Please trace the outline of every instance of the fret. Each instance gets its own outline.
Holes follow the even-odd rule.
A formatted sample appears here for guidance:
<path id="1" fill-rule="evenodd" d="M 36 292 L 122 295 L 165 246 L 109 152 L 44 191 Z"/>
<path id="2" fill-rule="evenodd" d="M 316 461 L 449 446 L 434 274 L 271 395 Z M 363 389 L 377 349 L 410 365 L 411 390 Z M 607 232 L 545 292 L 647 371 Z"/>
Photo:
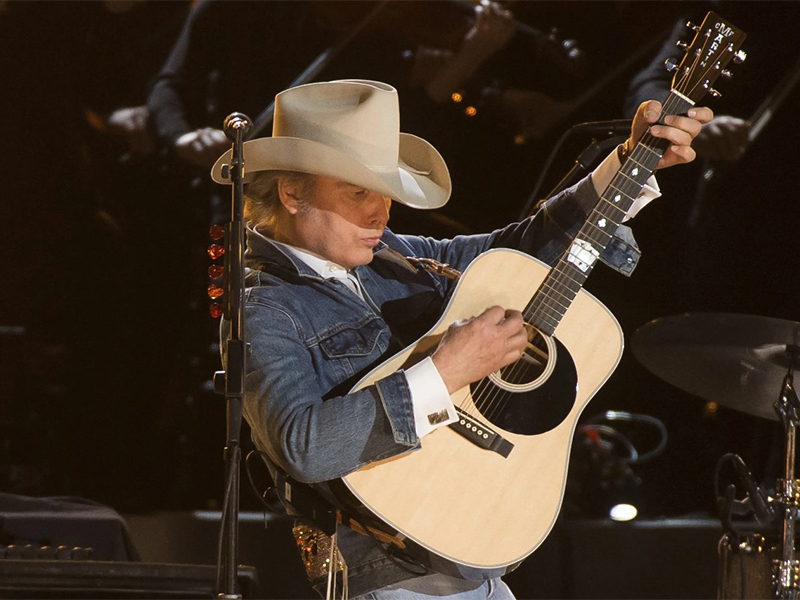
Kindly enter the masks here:
<path id="1" fill-rule="evenodd" d="M 555 291 L 551 288 L 549 293 L 543 293 L 538 300 L 537 306 L 557 312 L 563 315 L 571 304 L 575 297 L 575 293 L 571 296 L 558 292 L 554 293 Z"/>
<path id="2" fill-rule="evenodd" d="M 605 219 L 601 218 L 598 221 L 604 224 L 602 226 L 589 222 L 585 224 L 578 236 L 580 238 L 586 239 L 600 246 L 604 246 L 608 244 L 612 236 L 605 231 L 604 231 L 602 227 L 606 227 L 609 222 Z"/>
<path id="3" fill-rule="evenodd" d="M 574 295 L 580 290 L 584 280 L 577 279 L 571 275 L 573 273 L 566 270 L 567 264 L 562 259 L 554 268 L 546 283 L 554 287 L 557 286 Z M 569 296 L 566 292 L 564 295 Z M 576 277 L 579 274 L 575 273 Z"/>
<path id="4" fill-rule="evenodd" d="M 551 274 L 557 282 L 562 284 L 575 294 L 577 294 L 587 277 L 582 271 L 566 258 L 562 257 Z M 573 256 L 574 259 L 580 261 L 581 256 L 570 255 L 569 253 L 565 256 Z M 570 282 L 577 284 L 574 290 Z"/>
<path id="5" fill-rule="evenodd" d="M 625 163 L 622 164 L 627 164 L 627 162 L 631 162 L 635 163 L 639 167 L 641 167 L 649 170 L 649 166 L 645 164 L 646 158 L 642 157 L 637 157 L 642 160 L 637 160 L 635 153 L 631 153 L 627 158 Z"/>
<path id="6" fill-rule="evenodd" d="M 531 313 L 525 315 L 526 320 L 533 321 L 544 324 L 550 327 L 555 328 L 558 324 L 563 316 L 562 314 L 558 314 L 553 315 L 547 312 L 547 309 L 542 307 L 537 307 L 531 311 Z"/>
<path id="7" fill-rule="evenodd" d="M 632 180 L 623 175 L 621 175 L 612 181 L 610 185 L 616 190 L 622 192 L 625 196 L 629 197 L 631 202 L 638 196 L 645 182 L 640 183 Z"/>
<path id="8" fill-rule="evenodd" d="M 656 165 L 663 155 L 663 152 L 660 152 L 656 149 L 651 148 L 646 144 L 641 144 L 636 148 L 638 149 L 640 148 L 648 151 L 652 155 L 656 157 L 654 161 Z"/>
<path id="9" fill-rule="evenodd" d="M 660 157 L 659 153 L 640 142 L 624 163 L 600 198 L 567 250 L 546 278 L 532 300 L 525 317 L 547 335 L 551 335 L 579 292 L 591 271 L 616 230 L 651 175 Z M 646 152 L 637 152 L 640 147 L 645 148 Z"/>
<path id="10" fill-rule="evenodd" d="M 652 170 L 658 162 L 663 154 L 663 144 L 669 144 L 669 142 L 660 138 L 653 137 L 648 131 L 643 136 L 639 143 L 631 153 L 628 158 L 634 157 L 645 167 Z"/>
<path id="11" fill-rule="evenodd" d="M 541 302 L 534 307 L 533 306 L 530 312 L 538 314 L 542 317 L 549 319 L 556 324 L 565 313 L 566 312 Z"/>
<path id="12" fill-rule="evenodd" d="M 601 201 L 596 208 L 597 211 L 616 223 L 621 223 L 634 200 L 621 193 L 621 192 L 609 198 L 601 197 Z M 615 198 L 616 195 L 619 195 L 619 199 Z"/>
<path id="13" fill-rule="evenodd" d="M 566 308 L 568 308 L 569 305 L 574 298 L 576 294 L 569 295 L 562 292 L 555 286 L 549 284 L 548 289 L 550 293 L 543 297 L 543 301 L 546 299 L 551 299 L 560 304 Z M 556 294 L 565 300 L 565 302 L 562 302 L 552 294 Z"/>
<path id="14" fill-rule="evenodd" d="M 596 207 L 592 212 L 596 215 L 593 220 L 587 221 L 586 228 L 594 233 L 598 233 L 603 235 L 607 238 L 606 242 L 607 244 L 614 235 L 608 231 L 616 231 L 619 224 L 608 216 L 599 211 Z"/>
<path id="15" fill-rule="evenodd" d="M 537 308 L 538 312 L 539 312 L 546 316 L 551 320 L 556 323 L 560 321 L 560 320 L 566 312 L 566 308 L 562 306 L 563 307 L 556 307 L 545 303 L 541 303 Z"/>
<path id="16" fill-rule="evenodd" d="M 562 259 L 546 278 L 541 287 L 531 302 L 531 311 L 544 310 L 555 313 L 557 317 L 548 316 L 557 323 L 563 316 L 582 287 L 585 277 L 576 269 Z M 575 276 L 579 276 L 582 281 L 575 280 Z"/>
<path id="17" fill-rule="evenodd" d="M 627 173 L 620 171 L 618 175 L 624 178 L 624 179 L 638 185 L 641 189 L 651 174 L 651 172 L 637 166 L 635 166 Z M 627 161 L 626 166 L 631 162 L 636 162 L 634 161 Z"/>
<path id="18" fill-rule="evenodd" d="M 553 325 L 542 323 L 534 323 L 535 327 L 546 336 L 553 336 L 555 333 L 555 329 L 558 324 Z"/>
<path id="19" fill-rule="evenodd" d="M 580 290 L 597 261 L 642 190 L 647 181 L 651 177 L 669 142 L 646 133 L 625 160 L 592 210 L 576 236 L 534 296 L 529 307 L 532 316 L 544 322 L 536 326 L 549 335 L 550 329 L 554 330 Z M 663 114 L 679 114 L 686 111 L 692 105 L 679 96 L 670 96 L 664 103 Z"/>
<path id="20" fill-rule="evenodd" d="M 539 330 L 547 335 L 552 335 L 560 321 L 560 316 L 558 319 L 554 319 L 545 315 L 539 314 L 534 311 L 532 314 L 525 314 L 525 320 L 535 326 Z"/>
<path id="21" fill-rule="evenodd" d="M 663 104 L 664 108 L 662 114 L 667 114 L 678 115 L 685 114 L 695 103 L 687 97 L 673 89 L 670 92 L 667 98 Z"/>

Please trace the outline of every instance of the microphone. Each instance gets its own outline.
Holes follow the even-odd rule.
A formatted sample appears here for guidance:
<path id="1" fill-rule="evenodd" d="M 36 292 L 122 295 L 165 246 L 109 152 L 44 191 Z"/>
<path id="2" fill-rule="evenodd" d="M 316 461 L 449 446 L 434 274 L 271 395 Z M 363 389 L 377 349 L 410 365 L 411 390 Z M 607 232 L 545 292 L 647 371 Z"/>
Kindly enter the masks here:
<path id="1" fill-rule="evenodd" d="M 583 131 L 597 134 L 618 135 L 626 135 L 630 133 L 632 120 L 626 119 L 617 119 L 606 121 L 595 121 L 576 124 L 569 129 L 574 132 Z"/>
<path id="2" fill-rule="evenodd" d="M 223 129 L 226 136 L 232 141 L 236 142 L 237 131 L 241 130 L 242 137 L 246 136 L 252 128 L 252 122 L 248 116 L 242 113 L 234 112 L 226 117 L 223 123 Z"/>
<path id="3" fill-rule="evenodd" d="M 773 507 L 767 505 L 764 495 L 756 483 L 743 460 L 738 455 L 734 455 L 734 466 L 747 492 L 756 519 L 762 524 L 768 524 L 774 517 L 774 512 Z"/>

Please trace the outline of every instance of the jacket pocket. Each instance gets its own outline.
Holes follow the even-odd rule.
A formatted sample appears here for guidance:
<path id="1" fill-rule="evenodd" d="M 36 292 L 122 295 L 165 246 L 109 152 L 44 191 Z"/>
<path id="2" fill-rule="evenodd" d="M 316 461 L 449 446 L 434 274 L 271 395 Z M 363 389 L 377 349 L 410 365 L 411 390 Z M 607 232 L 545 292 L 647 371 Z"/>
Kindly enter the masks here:
<path id="1" fill-rule="evenodd" d="M 320 337 L 319 346 L 325 356 L 330 359 L 365 357 L 370 355 L 377 350 L 379 356 L 388 346 L 388 330 L 381 340 L 385 327 L 378 318 L 373 317 L 364 322 L 350 323 L 341 324 L 327 331 Z"/>

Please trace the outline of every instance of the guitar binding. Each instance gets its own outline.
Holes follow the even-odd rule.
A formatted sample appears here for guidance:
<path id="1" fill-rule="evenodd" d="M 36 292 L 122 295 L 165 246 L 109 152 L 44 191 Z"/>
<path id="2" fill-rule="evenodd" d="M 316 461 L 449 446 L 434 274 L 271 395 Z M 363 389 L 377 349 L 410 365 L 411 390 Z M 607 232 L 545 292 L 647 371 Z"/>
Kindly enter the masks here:
<path id="1" fill-rule="evenodd" d="M 557 347 L 552 337 L 545 335 L 534 326 L 526 322 L 525 327 L 528 333 L 528 342 L 520 359 L 496 372 L 489 375 L 489 379 L 498 387 L 509 392 L 519 393 L 535 389 L 541 386 L 553 373 L 557 359 Z M 511 380 L 516 377 L 516 381 Z"/>

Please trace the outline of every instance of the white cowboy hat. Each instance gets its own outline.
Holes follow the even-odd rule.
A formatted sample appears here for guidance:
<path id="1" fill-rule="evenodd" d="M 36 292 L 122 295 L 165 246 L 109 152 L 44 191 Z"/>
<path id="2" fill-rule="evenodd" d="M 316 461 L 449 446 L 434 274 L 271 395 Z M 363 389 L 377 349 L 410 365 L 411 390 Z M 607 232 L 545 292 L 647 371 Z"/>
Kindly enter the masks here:
<path id="1" fill-rule="evenodd" d="M 450 176 L 444 160 L 432 145 L 419 137 L 399 132 L 399 109 L 397 91 L 387 84 L 365 80 L 341 80 L 301 85 L 282 92 L 276 95 L 272 137 L 256 139 L 243 143 L 245 182 L 254 172 L 268 170 L 288 170 L 333 177 L 381 193 L 411 207 L 427 209 L 439 208 L 448 202 L 451 191 Z M 230 150 L 216 161 L 211 173 L 213 180 L 219 183 L 232 183 L 221 175 L 222 165 L 231 161 L 233 154 Z"/>

